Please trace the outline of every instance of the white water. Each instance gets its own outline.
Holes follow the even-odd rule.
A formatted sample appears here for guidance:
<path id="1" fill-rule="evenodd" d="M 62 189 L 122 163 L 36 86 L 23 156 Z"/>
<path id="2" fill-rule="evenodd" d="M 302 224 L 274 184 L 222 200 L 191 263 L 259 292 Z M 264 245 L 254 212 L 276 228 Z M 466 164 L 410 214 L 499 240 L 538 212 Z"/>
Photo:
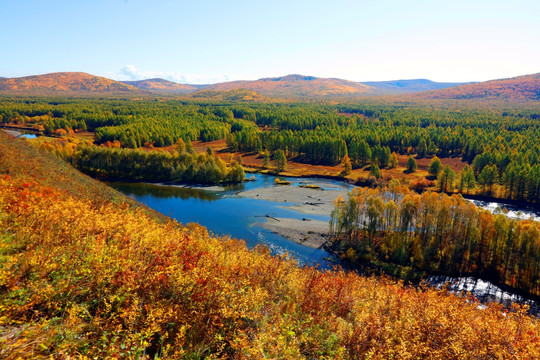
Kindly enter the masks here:
<path id="1" fill-rule="evenodd" d="M 500 303 L 505 306 L 509 306 L 513 303 L 525 304 L 529 305 L 531 314 L 538 314 L 540 310 L 535 302 L 531 300 L 523 298 L 522 296 L 505 291 L 490 282 L 471 277 L 458 277 L 436 276 L 431 276 L 425 281 L 429 284 L 439 289 L 443 288 L 444 285 L 452 292 L 458 294 L 469 293 L 483 303 Z"/>
<path id="2" fill-rule="evenodd" d="M 489 202 L 479 200 L 467 199 L 479 207 L 490 211 L 495 214 L 499 214 L 500 213 L 510 218 L 515 219 L 529 219 L 540 222 L 540 210 L 529 207 L 519 207 L 515 205 L 491 201 Z"/>

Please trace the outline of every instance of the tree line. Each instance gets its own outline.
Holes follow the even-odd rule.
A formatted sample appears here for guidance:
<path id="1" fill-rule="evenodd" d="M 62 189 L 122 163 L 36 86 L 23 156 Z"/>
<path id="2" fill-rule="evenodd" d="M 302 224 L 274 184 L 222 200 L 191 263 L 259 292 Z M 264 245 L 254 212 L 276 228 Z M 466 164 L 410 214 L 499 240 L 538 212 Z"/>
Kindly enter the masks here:
<path id="1" fill-rule="evenodd" d="M 41 148 L 63 158 L 71 163 L 79 170 L 89 175 L 104 179 L 148 181 L 159 181 L 204 184 L 237 183 L 245 181 L 245 173 L 243 167 L 237 161 L 228 166 L 210 150 L 197 154 L 189 147 L 180 142 L 177 147 L 177 151 L 171 152 L 162 151 L 104 147 L 91 145 L 82 142 L 77 145 L 68 143 L 61 145 L 48 142 L 41 145 Z"/>
<path id="2" fill-rule="evenodd" d="M 172 153 L 161 151 L 149 151 L 126 149 L 118 149 L 93 146 L 82 146 L 73 154 L 73 165 L 85 173 L 98 177 L 155 181 L 172 181 L 176 182 L 210 184 L 225 183 L 239 183 L 245 179 L 245 172 L 240 164 L 234 163 L 228 168 L 225 162 L 210 152 L 204 152 L 198 155 L 193 152 Z"/>

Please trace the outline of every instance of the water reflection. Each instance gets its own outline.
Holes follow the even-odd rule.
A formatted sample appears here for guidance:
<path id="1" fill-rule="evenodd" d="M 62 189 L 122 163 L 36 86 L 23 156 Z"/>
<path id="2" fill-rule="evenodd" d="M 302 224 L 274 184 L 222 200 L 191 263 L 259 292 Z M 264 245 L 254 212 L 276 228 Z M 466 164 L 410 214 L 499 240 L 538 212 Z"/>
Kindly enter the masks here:
<path id="1" fill-rule="evenodd" d="M 215 192 L 205 191 L 188 187 L 170 185 L 142 183 L 116 182 L 109 182 L 108 185 L 133 198 L 141 196 L 151 195 L 157 198 L 170 198 L 184 200 L 191 199 L 191 198 L 209 201 L 216 201 L 220 198 Z"/>
<path id="2" fill-rule="evenodd" d="M 522 297 L 522 296 L 505 291 L 490 282 L 471 277 L 459 277 L 437 276 L 432 276 L 425 280 L 429 284 L 439 289 L 445 286 L 450 291 L 457 294 L 469 293 L 477 298 L 481 303 L 499 303 L 506 307 L 510 307 L 513 303 L 517 303 L 529 306 L 529 312 L 534 315 L 538 315 L 540 311 L 538 304 L 533 300 Z"/>

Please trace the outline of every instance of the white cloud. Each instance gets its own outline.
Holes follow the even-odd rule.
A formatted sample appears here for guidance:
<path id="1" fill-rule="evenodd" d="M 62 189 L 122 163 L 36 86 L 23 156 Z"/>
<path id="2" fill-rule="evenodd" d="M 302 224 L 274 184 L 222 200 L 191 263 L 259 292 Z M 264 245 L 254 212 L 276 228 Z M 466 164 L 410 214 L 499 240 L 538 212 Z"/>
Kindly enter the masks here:
<path id="1" fill-rule="evenodd" d="M 116 80 L 123 81 L 141 80 L 155 78 L 160 78 L 179 83 L 200 84 L 209 84 L 228 81 L 230 80 L 230 76 L 223 74 L 224 75 L 213 76 L 205 74 L 188 74 L 177 72 L 172 72 L 149 70 L 143 70 L 138 68 L 134 65 L 125 65 L 117 72 L 110 72 L 103 75 L 106 77 L 112 78 Z"/>

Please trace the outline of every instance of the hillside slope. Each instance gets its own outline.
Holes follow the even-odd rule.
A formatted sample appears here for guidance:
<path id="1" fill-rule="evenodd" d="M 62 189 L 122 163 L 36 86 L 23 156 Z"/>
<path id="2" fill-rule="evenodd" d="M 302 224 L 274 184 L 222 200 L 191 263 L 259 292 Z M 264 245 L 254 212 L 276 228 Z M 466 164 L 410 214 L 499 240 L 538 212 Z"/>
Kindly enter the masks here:
<path id="1" fill-rule="evenodd" d="M 132 86 L 142 90 L 146 90 L 166 93 L 181 94 L 185 94 L 194 92 L 199 90 L 202 87 L 198 85 L 182 84 L 174 82 L 159 78 L 153 78 L 155 79 L 150 79 L 134 81 L 122 81 L 122 83 Z"/>
<path id="2" fill-rule="evenodd" d="M 287 76 L 272 78 L 265 78 L 253 81 L 235 81 L 209 85 L 207 89 L 222 91 L 242 88 L 254 91 L 267 96 L 290 97 L 320 97 L 361 95 L 369 93 L 372 89 L 368 86 L 363 84 L 340 79 L 326 78 L 320 78 L 311 76 L 295 75 L 287 75 Z"/>
<path id="3" fill-rule="evenodd" d="M 95 181 L 75 174 L 73 170 L 44 155 L 34 158 L 35 152 L 26 141 L 9 138 L 0 131 L 0 319 L 0 358 L 125 358 L 138 359 L 171 358 L 281 358 L 285 359 L 320 358 L 418 358 L 445 359 L 480 358 L 540 358 L 540 325 L 517 308 L 507 312 L 495 305 L 482 310 L 474 300 L 466 300 L 435 290 L 410 288 L 386 279 L 362 277 L 341 271 L 325 272 L 298 267 L 291 261 L 270 255 L 263 247 L 249 252 L 240 241 L 211 238 L 203 227 L 193 225 L 187 228 L 173 221 L 164 223 L 153 216 L 126 204 L 127 198 L 76 192 L 81 187 L 101 188 Z M 65 177 L 54 178 L 57 171 Z"/>
<path id="4" fill-rule="evenodd" d="M 191 97 L 195 99 L 211 100 L 226 101 L 252 102 L 269 101 L 269 98 L 258 93 L 254 91 L 242 88 L 227 90 L 208 90 L 210 89 L 201 90 L 192 94 Z"/>
<path id="5" fill-rule="evenodd" d="M 413 98 L 422 99 L 501 99 L 529 101 L 533 101 L 540 100 L 540 73 L 522 76 L 506 79 L 494 80 L 478 83 L 468 84 L 445 89 L 432 91 L 414 95 Z"/>
<path id="6" fill-rule="evenodd" d="M 368 82 L 364 82 L 362 83 L 375 89 L 374 93 L 382 95 L 385 94 L 399 94 L 420 92 L 441 89 L 463 85 L 464 83 L 435 82 L 427 79 L 413 79 L 409 80 L 378 81 Z"/>
<path id="7" fill-rule="evenodd" d="M 89 177 L 73 169 L 69 164 L 34 147 L 29 145 L 26 140 L 15 138 L 9 135 L 4 131 L 0 129 L 0 174 L 6 174 L 12 177 L 38 181 L 43 185 L 49 187 L 61 187 L 63 192 L 69 196 L 93 199 L 97 203 L 104 203 L 114 201 L 126 200 L 124 196 L 108 186 Z"/>
<path id="8" fill-rule="evenodd" d="M 121 93 L 130 92 L 141 92 L 136 87 L 109 79 L 80 72 L 61 72 L 16 78 L 8 78 L 0 79 L 0 92 L 31 93 L 47 92 L 80 93 L 99 93 L 103 92 L 110 93 L 117 92 Z"/>

